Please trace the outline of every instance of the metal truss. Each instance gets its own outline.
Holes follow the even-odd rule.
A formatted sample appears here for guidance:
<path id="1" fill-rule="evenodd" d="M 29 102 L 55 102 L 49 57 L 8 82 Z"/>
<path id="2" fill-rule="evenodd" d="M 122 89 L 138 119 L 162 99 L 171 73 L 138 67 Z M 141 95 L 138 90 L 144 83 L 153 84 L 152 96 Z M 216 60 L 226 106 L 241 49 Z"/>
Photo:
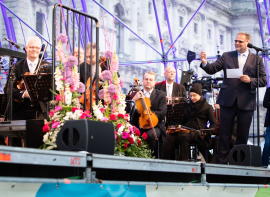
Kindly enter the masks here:
<path id="1" fill-rule="evenodd" d="M 166 2 L 166 0 L 162 0 L 166 17 L 170 39 L 171 46 L 166 52 L 164 48 L 163 42 L 157 10 L 156 1 L 152 0 L 156 21 L 158 31 L 160 40 L 161 52 L 140 36 L 123 22 L 123 21 L 110 12 L 102 5 L 96 0 L 89 0 L 95 3 L 102 9 L 117 20 L 121 24 L 144 43 L 157 53 L 160 57 L 160 59 L 154 60 L 123 62 L 118 63 L 121 66 L 142 64 L 163 63 L 165 68 L 169 62 L 173 62 L 176 69 L 177 69 L 177 62 L 182 61 L 186 61 L 186 59 L 176 57 L 176 53 L 174 49 L 175 45 L 178 40 L 183 34 L 188 26 L 203 6 L 207 0 L 202 0 L 202 2 L 177 37 L 173 40 L 172 33 L 172 29 L 170 24 Z M 267 3 L 267 0 L 263 0 L 263 4 L 258 1 L 260 0 L 254 0 L 256 5 L 257 11 L 258 20 L 260 29 L 260 34 L 263 48 L 267 51 L 270 45 L 270 39 L 265 37 L 265 33 L 266 31 L 270 32 L 270 26 L 269 13 L 268 6 L 270 6 L 270 0 Z M 7 37 L 12 40 L 17 40 L 13 28 L 12 32 L 12 20 L 7 18 L 6 9 L 13 15 L 21 22 L 23 23 L 34 32 L 42 39 L 47 42 L 51 45 L 50 41 L 48 41 L 40 34 L 24 21 L 13 12 L 4 4 L 4 0 L 0 0 L 0 3 L 5 24 L 6 27 Z M 267 82 L 269 87 L 269 69 L 267 64 L 269 60 L 267 57 L 268 53 L 261 54 L 263 55 L 265 66 L 267 74 Z M 86 0 L 81 0 L 82 12 L 88 13 L 86 4 Z M 78 16 L 75 14 L 76 24 L 75 20 L 71 20 L 70 25 L 75 25 L 78 30 L 79 23 Z M 90 41 L 91 35 L 90 30 L 89 32 L 90 26 L 89 21 L 87 21 L 87 26 L 83 28 L 87 28 L 87 40 Z M 83 33 L 84 35 L 84 29 L 82 29 L 79 40 L 81 40 L 81 46 L 84 47 Z M 263 25 L 262 14 L 261 9 L 265 14 L 265 25 Z M 173 59 L 168 59 L 168 56 L 171 51 L 173 54 Z M 76 7 L 75 0 L 71 0 L 74 10 Z M 216 59 L 218 56 L 211 56 L 207 59 Z M 176 76 L 176 82 L 178 82 L 178 76 Z M 49 32 L 47 37 L 50 37 Z M 66 4 L 68 0 L 66 0 L 65 3 Z M 197 57 L 195 60 L 199 60 Z M 21 27 L 22 32 L 23 34 L 23 30 Z M 48 32 L 48 27 L 46 31 Z M 84 23 L 84 21 L 81 22 Z"/>

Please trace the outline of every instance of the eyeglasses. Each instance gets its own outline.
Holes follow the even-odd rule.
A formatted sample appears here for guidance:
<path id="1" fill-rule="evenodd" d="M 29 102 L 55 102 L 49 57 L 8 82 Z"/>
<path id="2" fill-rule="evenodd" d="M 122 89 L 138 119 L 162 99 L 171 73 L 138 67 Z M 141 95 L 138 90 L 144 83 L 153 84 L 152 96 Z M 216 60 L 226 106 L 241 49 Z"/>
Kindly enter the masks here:
<path id="1" fill-rule="evenodd" d="M 237 43 L 243 43 L 248 41 L 235 40 L 234 39 L 235 43 L 239 42 Z"/>

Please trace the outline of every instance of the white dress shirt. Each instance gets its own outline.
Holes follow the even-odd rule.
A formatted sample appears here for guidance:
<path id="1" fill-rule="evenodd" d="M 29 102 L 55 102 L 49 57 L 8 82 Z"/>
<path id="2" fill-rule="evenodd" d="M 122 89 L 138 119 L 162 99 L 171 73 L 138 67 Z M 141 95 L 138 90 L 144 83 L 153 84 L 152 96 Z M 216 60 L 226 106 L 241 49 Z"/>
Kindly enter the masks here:
<path id="1" fill-rule="evenodd" d="M 167 96 L 172 97 L 173 83 L 169 84 L 168 84 L 166 80 L 166 90 Z"/>
<path id="2" fill-rule="evenodd" d="M 38 63 L 38 59 L 39 61 L 38 57 L 34 62 L 31 62 L 27 57 L 27 62 L 29 70 L 30 73 L 34 73 L 35 70 Z"/>
<path id="3" fill-rule="evenodd" d="M 148 98 L 150 98 L 151 92 L 152 94 L 153 89 L 152 89 L 149 91 L 147 92 L 144 88 L 143 92 L 144 96 Z"/>
<path id="4" fill-rule="evenodd" d="M 239 68 L 244 68 L 246 62 L 249 52 L 249 50 L 245 51 L 247 52 L 241 53 L 238 52 L 238 58 Z M 241 55 L 242 53 L 242 57 Z"/>

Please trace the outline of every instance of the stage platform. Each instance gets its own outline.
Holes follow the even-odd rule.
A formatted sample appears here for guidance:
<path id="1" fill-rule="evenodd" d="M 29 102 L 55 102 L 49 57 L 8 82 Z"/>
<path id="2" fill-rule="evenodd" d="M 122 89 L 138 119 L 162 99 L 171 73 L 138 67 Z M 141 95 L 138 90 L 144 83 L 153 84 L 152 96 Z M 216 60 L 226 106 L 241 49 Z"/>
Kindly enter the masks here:
<path id="1" fill-rule="evenodd" d="M 52 150 L 43 150 L 27 148 L 0 146 L 0 182 L 7 182 L 15 181 L 24 182 L 63 182 L 71 177 L 71 181 L 77 183 L 126 183 L 130 182 L 147 183 L 153 183 L 174 184 L 195 182 L 205 185 L 213 183 L 222 184 L 268 184 L 270 181 L 270 170 L 265 168 L 227 165 L 208 164 L 202 163 L 163 160 L 155 159 L 145 159 L 107 155 L 94 154 L 86 152 L 75 152 Z"/>

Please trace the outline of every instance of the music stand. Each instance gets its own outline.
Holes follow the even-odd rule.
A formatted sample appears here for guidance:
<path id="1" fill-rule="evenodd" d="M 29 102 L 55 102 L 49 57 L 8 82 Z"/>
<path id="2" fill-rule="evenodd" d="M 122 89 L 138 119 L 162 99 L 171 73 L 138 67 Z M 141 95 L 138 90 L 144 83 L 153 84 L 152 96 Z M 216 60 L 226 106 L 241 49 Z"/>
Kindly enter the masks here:
<path id="1" fill-rule="evenodd" d="M 52 74 L 42 73 L 38 74 L 24 75 L 24 82 L 30 98 L 32 104 L 36 105 L 35 104 L 40 101 L 46 103 L 44 102 L 48 102 L 50 99 L 49 95 L 50 93 L 49 89 L 50 90 L 52 86 Z M 36 82 L 36 86 L 35 88 L 35 84 Z"/>
<path id="2" fill-rule="evenodd" d="M 180 124 L 179 123 L 179 122 L 184 113 L 185 105 L 186 107 L 187 103 L 177 103 L 175 104 L 167 104 L 166 122 L 165 125 L 166 127 L 170 125 Z"/>

